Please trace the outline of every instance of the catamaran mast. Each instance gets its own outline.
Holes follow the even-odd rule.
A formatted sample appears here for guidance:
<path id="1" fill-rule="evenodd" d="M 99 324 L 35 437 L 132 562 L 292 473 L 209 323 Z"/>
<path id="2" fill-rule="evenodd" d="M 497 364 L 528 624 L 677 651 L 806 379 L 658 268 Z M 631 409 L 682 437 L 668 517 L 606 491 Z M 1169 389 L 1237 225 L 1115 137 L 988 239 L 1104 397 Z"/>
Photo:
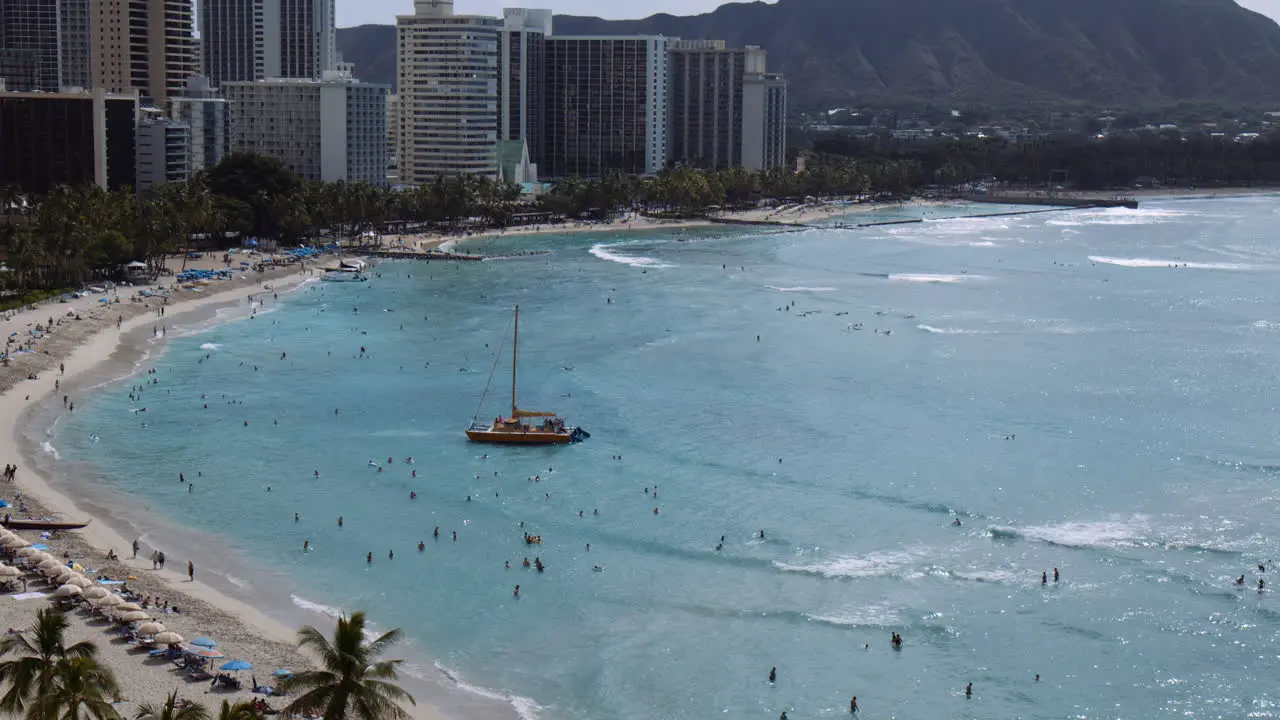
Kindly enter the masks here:
<path id="1" fill-rule="evenodd" d="M 516 305 L 514 311 L 513 336 L 512 382 L 511 417 L 515 419 L 517 415 L 516 394 L 516 373 L 517 357 L 518 335 L 518 305 Z"/>

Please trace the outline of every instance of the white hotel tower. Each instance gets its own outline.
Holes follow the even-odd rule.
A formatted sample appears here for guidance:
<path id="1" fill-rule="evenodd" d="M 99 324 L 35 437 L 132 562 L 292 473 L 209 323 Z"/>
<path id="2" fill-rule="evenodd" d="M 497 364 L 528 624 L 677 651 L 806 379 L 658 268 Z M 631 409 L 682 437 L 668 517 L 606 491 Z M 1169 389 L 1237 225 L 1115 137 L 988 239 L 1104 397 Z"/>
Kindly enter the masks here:
<path id="1" fill-rule="evenodd" d="M 396 148 L 399 164 L 399 183 L 414 185 L 431 183 L 436 177 L 476 174 L 497 178 L 499 35 L 504 21 L 494 17 L 453 15 L 453 0 L 415 0 L 415 14 L 397 17 L 398 122 Z"/>

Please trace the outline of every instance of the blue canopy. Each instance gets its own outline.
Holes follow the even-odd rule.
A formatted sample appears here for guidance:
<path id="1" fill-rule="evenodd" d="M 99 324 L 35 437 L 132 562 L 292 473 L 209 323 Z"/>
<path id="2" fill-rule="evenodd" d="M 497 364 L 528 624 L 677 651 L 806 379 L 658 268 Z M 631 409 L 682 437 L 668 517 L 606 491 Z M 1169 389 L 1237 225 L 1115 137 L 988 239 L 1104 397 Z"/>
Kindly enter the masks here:
<path id="1" fill-rule="evenodd" d="M 291 670 L 285 669 L 277 669 L 272 673 L 276 677 L 291 677 L 293 674 Z"/>
<path id="2" fill-rule="evenodd" d="M 252 666 L 249 662 L 241 660 L 232 660 L 220 666 L 220 670 L 232 671 L 247 670 L 252 669 Z"/>
<path id="3" fill-rule="evenodd" d="M 194 639 L 189 644 L 201 647 L 214 648 L 217 646 L 217 642 L 210 638 L 202 636 Z"/>

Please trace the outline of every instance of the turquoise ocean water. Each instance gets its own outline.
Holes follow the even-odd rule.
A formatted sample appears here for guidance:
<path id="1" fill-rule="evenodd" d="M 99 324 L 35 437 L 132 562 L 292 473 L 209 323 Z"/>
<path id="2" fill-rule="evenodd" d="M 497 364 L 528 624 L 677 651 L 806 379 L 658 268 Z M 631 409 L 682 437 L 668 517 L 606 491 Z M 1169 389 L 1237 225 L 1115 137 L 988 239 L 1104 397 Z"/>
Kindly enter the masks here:
<path id="1" fill-rule="evenodd" d="M 323 624 L 314 611 L 364 608 L 378 626 L 406 629 L 413 674 L 433 684 L 448 676 L 531 717 L 571 719 L 839 718 L 855 694 L 867 717 L 1102 718 L 1280 716 L 1280 598 L 1257 590 L 1258 564 L 1280 559 L 1280 478 L 1275 387 L 1280 358 L 1280 204 L 1269 198 L 1144 203 L 1141 210 L 1098 210 L 783 234 L 715 230 L 494 240 L 475 245 L 481 253 L 547 248 L 549 255 L 461 264 L 385 262 L 371 285 L 316 283 L 262 307 L 255 318 L 191 328 L 145 360 L 159 381 L 131 401 L 128 379 L 87 398 L 47 436 L 95 502 L 115 508 L 151 542 L 202 558 L 197 566 L 290 619 Z M 521 306 L 521 405 L 558 411 L 593 434 L 586 444 L 551 449 L 482 447 L 463 438 L 517 303 Z M 507 391 L 503 360 L 482 419 L 500 413 Z M 888 210 L 875 217 L 980 211 L 976 209 Z M 519 567 L 525 556 L 546 562 L 544 574 Z M 542 535 L 542 546 L 526 547 L 522 532 Z"/>

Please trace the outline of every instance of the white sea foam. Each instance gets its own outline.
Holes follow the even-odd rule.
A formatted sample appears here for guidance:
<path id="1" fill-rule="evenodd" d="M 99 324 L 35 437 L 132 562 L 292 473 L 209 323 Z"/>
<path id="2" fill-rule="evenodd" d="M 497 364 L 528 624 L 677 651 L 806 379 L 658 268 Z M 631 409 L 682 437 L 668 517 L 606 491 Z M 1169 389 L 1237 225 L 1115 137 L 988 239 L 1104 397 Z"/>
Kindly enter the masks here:
<path id="1" fill-rule="evenodd" d="M 972 247 L 995 247 L 996 243 L 991 240 L 982 240 L 978 241 L 971 241 L 966 243 L 967 246 Z"/>
<path id="2" fill-rule="evenodd" d="M 671 265 L 652 258 L 641 256 L 628 256 L 619 254 L 608 249 L 618 247 L 617 244 L 610 244 L 600 243 L 591 247 L 588 253 L 600 259 L 641 268 L 669 268 Z"/>
<path id="3" fill-rule="evenodd" d="M 332 607 L 304 599 L 296 595 L 291 594 L 290 598 L 293 604 L 301 609 L 320 614 L 336 619 L 343 615 L 343 611 L 339 608 Z"/>
<path id="4" fill-rule="evenodd" d="M 531 698 L 493 690 L 471 684 L 462 679 L 458 673 L 437 662 L 434 665 L 437 671 L 457 687 L 469 693 L 490 699 L 510 704 L 520 718 L 524 720 L 538 720 L 538 712 L 543 709 Z"/>
<path id="5" fill-rule="evenodd" d="M 934 334 L 953 335 L 971 335 L 990 334 L 994 331 L 977 330 L 957 328 L 941 328 L 932 326 L 925 324 L 917 324 L 917 329 Z"/>
<path id="6" fill-rule="evenodd" d="M 1160 208 L 1124 208 L 1086 209 L 1067 212 L 1064 216 L 1047 221 L 1047 224 L 1066 225 L 1073 223 L 1080 225 L 1140 225 L 1159 224 L 1198 214 L 1196 213 Z"/>
<path id="7" fill-rule="evenodd" d="M 205 350 L 218 350 L 221 346 L 217 343 L 207 342 L 200 345 L 200 349 Z"/>
<path id="8" fill-rule="evenodd" d="M 1130 545 L 1139 540 L 1147 533 L 1149 527 L 1145 516 L 1136 515 L 1127 519 L 1123 519 L 1089 522 L 1071 522 L 1054 525 L 1032 526 L 1021 528 L 999 527 L 991 528 L 992 534 L 1027 538 L 1065 547 L 1088 548 L 1105 548 L 1123 545 Z"/>
<path id="9" fill-rule="evenodd" d="M 987 279 L 981 275 L 958 274 L 918 273 L 895 273 L 887 275 L 890 281 L 925 283 L 958 283 L 973 280 Z"/>
<path id="10" fill-rule="evenodd" d="M 1280 322 L 1264 320 L 1259 320 L 1251 324 L 1254 329 L 1273 331 L 1276 330 L 1280 330 Z"/>
<path id="11" fill-rule="evenodd" d="M 773 565 L 782 571 L 815 574 L 830 578 L 865 578 L 901 575 L 917 561 L 917 555 L 902 551 L 882 551 L 860 556 L 846 556 L 823 562 L 805 565 L 792 564 L 775 561 Z"/>
<path id="12" fill-rule="evenodd" d="M 804 293 L 806 292 L 815 293 L 836 292 L 837 288 L 825 286 L 810 287 L 806 286 L 782 287 L 766 285 L 766 288 L 780 292 L 791 293 Z"/>
<path id="13" fill-rule="evenodd" d="M 46 453 L 53 456 L 57 460 L 61 459 L 60 453 L 58 451 L 48 440 L 41 442 L 41 449 Z"/>
<path id="14" fill-rule="evenodd" d="M 1247 270 L 1256 269 L 1257 266 L 1238 263 L 1190 262 L 1177 260 L 1142 258 L 1120 258 L 1105 256 L 1091 256 L 1087 258 L 1095 263 L 1106 264 L 1134 268 L 1181 268 L 1227 270 Z"/>

